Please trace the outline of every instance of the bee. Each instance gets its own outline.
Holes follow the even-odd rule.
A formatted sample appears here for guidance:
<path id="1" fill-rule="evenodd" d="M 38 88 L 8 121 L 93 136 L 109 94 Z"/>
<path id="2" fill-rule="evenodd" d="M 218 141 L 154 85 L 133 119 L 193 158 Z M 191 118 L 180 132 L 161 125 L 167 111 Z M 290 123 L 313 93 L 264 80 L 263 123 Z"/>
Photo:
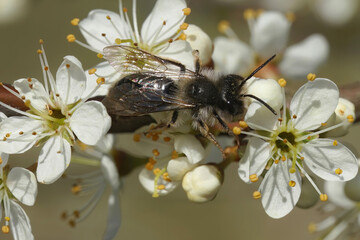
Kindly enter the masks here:
<path id="1" fill-rule="evenodd" d="M 253 72 L 246 78 L 234 74 L 222 75 L 217 75 L 213 70 L 201 68 L 197 52 L 195 50 L 195 71 L 189 70 L 182 64 L 173 60 L 165 59 L 135 47 L 119 45 L 106 47 L 104 50 L 104 58 L 118 71 L 125 72 L 127 75 L 118 81 L 110 90 L 108 94 L 102 101 L 110 114 L 117 116 L 140 116 L 158 112 L 172 111 L 172 115 L 166 127 L 173 126 L 178 121 L 179 111 L 185 110 L 190 112 L 193 122 L 193 127 L 200 130 L 200 133 L 211 141 L 223 152 L 215 137 L 208 129 L 218 122 L 226 133 L 232 134 L 227 123 L 241 118 L 244 112 L 245 108 L 243 99 L 247 97 L 255 99 L 264 105 L 276 115 L 276 112 L 264 101 L 253 95 L 246 94 L 245 83 L 262 68 L 275 57 L 275 55 L 270 58 Z"/>

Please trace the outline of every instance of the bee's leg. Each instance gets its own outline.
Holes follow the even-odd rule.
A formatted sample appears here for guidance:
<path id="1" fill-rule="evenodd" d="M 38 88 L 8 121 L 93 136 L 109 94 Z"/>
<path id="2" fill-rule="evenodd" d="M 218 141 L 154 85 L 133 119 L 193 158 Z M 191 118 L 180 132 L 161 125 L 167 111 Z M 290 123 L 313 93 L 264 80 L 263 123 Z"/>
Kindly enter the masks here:
<path id="1" fill-rule="evenodd" d="M 198 73 L 200 72 L 200 68 L 201 64 L 200 63 L 199 52 L 198 50 L 194 50 L 193 53 L 193 55 L 195 59 L 195 73 L 199 74 Z"/>
<path id="2" fill-rule="evenodd" d="M 199 122 L 200 129 L 200 133 L 210 141 L 221 151 L 223 159 L 227 158 L 226 157 L 224 150 L 220 145 L 218 141 L 217 141 L 215 137 L 209 130 L 209 128 L 202 120 L 198 119 L 197 120 L 198 124 Z"/>
<path id="3" fill-rule="evenodd" d="M 144 131 L 144 135 L 146 135 L 151 132 L 161 132 L 168 129 L 169 128 L 174 124 L 175 124 L 178 118 L 178 112 L 179 111 L 175 110 L 174 111 L 171 118 L 170 122 L 168 124 L 164 123 L 160 123 L 156 125 L 149 130 L 145 132 Z"/>
<path id="4" fill-rule="evenodd" d="M 234 136 L 236 140 L 236 143 L 239 147 L 240 143 L 240 140 L 238 135 L 234 135 L 232 131 L 230 130 L 228 126 L 215 110 L 213 110 L 213 113 L 216 118 L 222 127 L 224 128 L 228 135 L 233 136 Z"/>
<path id="5" fill-rule="evenodd" d="M 178 114 L 179 115 L 177 110 L 174 110 L 173 114 L 172 115 L 171 121 L 168 123 L 167 128 L 169 128 L 176 123 L 176 122 L 178 118 Z"/>

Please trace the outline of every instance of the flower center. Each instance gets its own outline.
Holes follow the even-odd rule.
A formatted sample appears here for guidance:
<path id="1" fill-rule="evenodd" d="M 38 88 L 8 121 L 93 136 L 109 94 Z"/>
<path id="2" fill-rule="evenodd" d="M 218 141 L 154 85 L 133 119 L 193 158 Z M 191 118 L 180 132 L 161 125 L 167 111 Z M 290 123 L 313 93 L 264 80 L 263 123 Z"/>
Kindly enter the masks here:
<path id="1" fill-rule="evenodd" d="M 295 138 L 294 134 L 291 132 L 282 132 L 277 136 L 284 140 L 277 139 L 275 142 L 276 147 L 282 151 L 283 152 L 288 152 L 292 149 L 290 149 L 288 144 L 286 143 L 289 143 L 294 146 L 296 145 Z"/>

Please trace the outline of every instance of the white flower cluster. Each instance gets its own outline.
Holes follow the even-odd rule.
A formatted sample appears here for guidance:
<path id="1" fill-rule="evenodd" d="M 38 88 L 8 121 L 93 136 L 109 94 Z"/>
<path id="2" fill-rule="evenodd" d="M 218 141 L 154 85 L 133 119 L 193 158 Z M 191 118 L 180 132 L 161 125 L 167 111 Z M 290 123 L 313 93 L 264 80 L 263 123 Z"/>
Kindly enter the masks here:
<path id="1" fill-rule="evenodd" d="M 2 227 L 2 233 L 12 233 L 14 239 L 34 239 L 29 219 L 17 202 L 33 206 L 37 193 L 37 183 L 51 184 L 63 177 L 76 181 L 72 188 L 73 194 L 92 193 L 87 204 L 69 214 L 64 212 L 63 217 L 72 227 L 85 219 L 96 206 L 108 185 L 111 189 L 108 204 L 109 214 L 104 239 L 113 239 L 118 231 L 121 222 L 119 205 L 120 177 L 124 166 L 119 163 L 119 155 L 123 161 L 137 160 L 143 166 L 139 175 L 139 182 L 154 197 L 167 195 L 180 185 L 190 201 L 201 203 L 213 200 L 218 193 L 223 182 L 225 168 L 232 162 L 239 161 L 238 175 L 245 183 L 252 183 L 264 178 L 252 197 L 260 199 L 267 214 L 274 219 L 284 217 L 294 208 L 300 197 L 303 177 L 308 179 L 318 193 L 321 200 L 326 201 L 329 197 L 315 185 L 307 170 L 325 180 L 343 182 L 353 179 L 358 173 L 357 159 L 349 149 L 336 140 L 324 138 L 345 135 L 354 119 L 355 111 L 354 106 L 350 101 L 340 98 L 337 86 L 330 79 L 318 78 L 313 73 L 328 57 L 329 45 L 325 37 L 319 34 L 313 34 L 300 43 L 286 48 L 293 16 L 271 11 L 267 12 L 250 10 L 245 12 L 251 35 L 249 45 L 239 40 L 227 21 L 218 25 L 226 37 L 217 37 L 214 41 L 199 27 L 184 21 L 191 12 L 184 0 L 158 0 L 139 30 L 136 13 L 137 1 L 132 1 L 132 20 L 119 0 L 120 13 L 98 9 L 91 11 L 85 19 L 74 18 L 70 23 L 78 27 L 86 42 L 81 42 L 72 33 L 67 36 L 68 42 L 74 42 L 94 52 L 100 60 L 105 56 L 107 47 L 122 46 L 143 51 L 157 59 L 162 59 L 163 68 L 167 68 L 165 59 L 186 68 L 179 73 L 176 79 L 162 78 L 172 81 L 172 87 L 163 91 L 178 91 L 186 74 L 192 73 L 198 77 L 205 70 L 213 77 L 222 75 L 214 72 L 230 73 L 231 81 L 241 80 L 233 84 L 222 97 L 229 101 L 223 104 L 228 109 L 231 102 L 242 103 L 241 108 L 232 111 L 242 113 L 232 117 L 233 122 L 227 122 L 214 110 L 208 120 L 208 125 L 200 121 L 193 123 L 208 112 L 211 106 L 204 109 L 148 112 L 156 123 L 143 126 L 136 131 L 112 135 L 108 132 L 118 116 L 111 118 L 99 97 L 108 94 L 110 88 L 128 74 L 127 69 L 115 69 L 107 60 L 85 71 L 78 59 L 73 56 L 65 56 L 54 77 L 51 71 L 41 39 L 38 52 L 43 76 L 43 83 L 34 78 L 17 79 L 11 86 L 2 84 L 2 88 L 22 105 L 4 101 L 0 103 L 10 116 L 0 115 L 0 195 L 5 223 Z M 8 154 L 21 154 L 37 146 L 42 146 L 36 163 L 26 168 L 12 167 L 8 160 Z M 294 95 L 289 105 L 286 104 L 285 91 L 286 82 L 283 76 L 295 79 L 303 79 L 307 76 L 308 81 Z M 97 169 L 89 173 L 72 175 L 65 173 L 71 162 L 92 166 Z M 221 162 L 209 160 L 208 148 L 214 144 L 221 150 L 223 158 Z M 223 131 L 236 142 L 224 149 L 215 137 Z M 279 54 L 276 60 L 269 63 L 271 59 L 252 73 L 253 69 L 275 54 Z M 159 98 L 166 103 L 173 103 L 174 99 L 168 96 Z M 135 64 L 146 66 L 146 59 L 135 59 Z M 261 78 L 252 76 L 263 68 Z M 176 117 L 176 123 L 163 125 Z M 154 71 L 154 76 L 162 76 L 160 72 Z M 222 87 L 223 83 L 215 82 L 215 86 Z M 250 77 L 244 79 L 236 74 Z"/>

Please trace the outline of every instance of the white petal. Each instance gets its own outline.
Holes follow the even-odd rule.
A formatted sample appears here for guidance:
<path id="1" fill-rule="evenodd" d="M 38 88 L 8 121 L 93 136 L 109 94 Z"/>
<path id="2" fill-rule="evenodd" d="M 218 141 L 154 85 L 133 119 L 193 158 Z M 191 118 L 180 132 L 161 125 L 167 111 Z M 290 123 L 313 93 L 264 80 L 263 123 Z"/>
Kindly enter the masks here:
<path id="1" fill-rule="evenodd" d="M 90 145 L 94 145 L 106 134 L 109 129 L 111 125 L 111 118 L 107 113 L 106 109 L 102 103 L 97 101 L 90 101 L 85 103 L 75 110 L 70 119 L 70 127 L 79 139 L 81 141 L 86 144 Z"/>
<path id="2" fill-rule="evenodd" d="M 152 170 L 148 170 L 145 168 L 143 168 L 140 173 L 139 176 L 139 180 L 141 184 L 144 188 L 147 191 L 152 194 L 154 193 L 154 185 L 155 175 Z M 160 196 L 162 196 L 166 195 L 175 189 L 179 184 L 179 182 L 175 181 L 170 182 L 166 181 L 161 177 L 158 180 L 158 185 L 164 185 L 165 189 L 162 190 L 158 190 L 159 197 Z M 155 166 L 155 168 L 159 168 L 161 169 L 167 166 L 168 161 L 158 161 L 158 162 Z"/>
<path id="3" fill-rule="evenodd" d="M 200 142 L 194 135 L 186 134 L 175 135 L 174 145 L 175 149 L 178 153 L 184 153 L 187 157 L 190 163 L 193 164 L 198 163 L 205 158 L 205 150 L 201 143 Z"/>
<path id="4" fill-rule="evenodd" d="M 162 57 L 177 61 L 181 63 L 186 66 L 186 68 L 190 70 L 194 70 L 195 68 L 195 62 L 194 57 L 192 51 L 193 51 L 190 45 L 187 41 L 179 40 L 173 42 L 167 47 L 157 54 L 158 55 Z"/>
<path id="5" fill-rule="evenodd" d="M 115 44 L 115 38 L 126 39 L 131 39 L 130 35 L 128 31 L 129 29 L 127 24 L 121 18 L 119 14 L 107 10 L 97 9 L 92 11 L 88 15 L 88 17 L 80 21 L 79 26 L 80 26 L 80 30 L 89 45 L 96 49 L 101 53 L 104 47 Z M 107 38 L 111 43 L 110 45 L 102 35 L 104 32 Z M 111 21 L 106 18 L 110 15 Z M 113 23 L 115 26 L 114 28 Z"/>
<path id="6" fill-rule="evenodd" d="M 279 65 L 279 68 L 282 74 L 286 77 L 297 79 L 302 79 L 306 77 L 308 73 L 312 73 L 316 72 L 318 67 L 326 61 L 328 57 L 330 49 L 329 44 L 327 40 L 323 35 L 319 34 L 313 34 L 301 42 L 297 44 L 291 46 L 287 48 Z"/>
<path id="7" fill-rule="evenodd" d="M 318 128 L 321 124 L 326 122 L 333 113 L 338 103 L 339 95 L 339 91 L 335 83 L 330 80 L 321 78 L 318 78 L 313 81 L 309 81 L 298 90 L 293 97 L 290 105 L 290 109 L 291 115 L 295 114 L 297 118 L 293 120 L 295 123 L 295 128 L 299 130 L 312 130 Z"/>
<path id="8" fill-rule="evenodd" d="M 313 10 L 317 13 L 315 14 L 327 23 L 336 26 L 341 26 L 349 22 L 355 15 L 358 9 L 359 4 L 359 0 L 340 0 L 342 1 L 334 0 L 315 0 L 313 6 Z"/>
<path id="9" fill-rule="evenodd" d="M 264 179 L 261 184 L 259 189 L 261 193 L 262 204 L 267 214 L 271 217 L 277 219 L 283 217 L 289 213 L 294 207 L 299 199 L 301 191 L 301 178 L 298 172 L 291 174 L 288 169 L 292 166 L 290 161 L 289 163 L 280 161 L 278 164 L 273 164 L 269 171 L 266 174 Z M 295 181 L 295 187 L 289 187 L 289 181 Z"/>
<path id="10" fill-rule="evenodd" d="M 261 5 L 265 7 L 265 9 L 277 10 L 280 11 L 284 12 L 295 11 L 303 7 L 307 2 L 307 0 L 261 0 Z"/>
<path id="11" fill-rule="evenodd" d="M 14 240 L 33 240 L 34 238 L 31 227 L 29 218 L 28 217 L 25 212 L 21 207 L 21 206 L 14 201 L 10 201 L 10 230 L 13 236 Z"/>
<path id="12" fill-rule="evenodd" d="M 107 220 L 106 229 L 103 238 L 105 240 L 110 240 L 114 239 L 120 227 L 121 223 L 121 218 L 120 203 L 118 193 L 119 195 L 118 191 L 114 191 L 109 197 L 108 202 L 108 216 Z"/>
<path id="13" fill-rule="evenodd" d="M 244 155 L 241 159 L 239 163 L 238 173 L 240 178 L 247 183 L 251 183 L 250 178 L 249 180 L 250 175 L 256 174 L 259 177 L 262 173 L 267 163 L 271 156 L 271 148 L 268 142 L 266 142 L 258 138 L 252 137 L 249 141 L 246 148 Z"/>
<path id="14" fill-rule="evenodd" d="M 134 141 L 134 133 L 130 133 L 118 134 L 116 136 L 116 144 L 115 148 L 123 151 L 131 155 L 138 157 L 153 157 L 153 150 L 156 149 L 159 151 L 159 158 L 163 158 L 171 155 L 174 149 L 174 145 L 173 136 L 166 134 L 160 134 L 158 140 L 154 141 L 150 138 L 145 137 L 143 133 L 149 131 L 149 127 L 145 126 L 137 130 L 135 133 L 140 135 L 140 141 Z M 164 137 L 170 137 L 171 140 L 168 142 L 164 142 Z"/>
<path id="15" fill-rule="evenodd" d="M 273 130 L 276 126 L 276 122 L 278 121 L 278 115 L 274 115 L 270 110 L 255 100 L 249 107 L 246 113 L 244 121 L 253 129 L 258 130 L 266 129 L 269 131 Z"/>
<path id="16" fill-rule="evenodd" d="M 37 194 L 37 181 L 35 175 L 30 171 L 26 169 L 18 167 L 13 167 L 15 168 L 12 168 L 8 175 L 8 177 L 6 183 L 7 186 L 11 192 L 16 198 L 18 200 L 24 204 L 30 206 L 34 205 Z"/>
<path id="17" fill-rule="evenodd" d="M 86 76 L 81 64 L 79 60 L 72 56 L 66 56 L 63 61 L 58 70 L 56 74 L 56 82 L 57 92 L 60 96 L 64 104 L 71 104 L 81 99 L 81 97 L 86 87 Z"/>
<path id="18" fill-rule="evenodd" d="M 253 50 L 245 43 L 239 40 L 226 38 L 227 37 L 217 37 L 214 41 L 214 51 L 212 57 L 215 64 L 215 69 L 222 72 L 227 73 L 236 73 L 241 75 L 245 75 L 249 73 L 255 64 L 255 54 Z"/>
<path id="19" fill-rule="evenodd" d="M 206 65 L 206 64 L 210 63 L 213 50 L 213 45 L 212 41 L 208 35 L 199 27 L 193 24 L 189 24 L 188 28 L 183 32 L 187 35 L 186 41 L 189 42 L 193 50 L 198 50 L 199 52 L 199 57 L 202 65 Z"/>
<path id="20" fill-rule="evenodd" d="M 151 12 L 146 19 L 143 24 L 141 30 L 141 35 L 144 42 L 149 44 L 150 42 L 154 41 L 154 45 L 160 42 L 165 41 L 171 38 L 178 31 L 180 26 L 183 22 L 185 18 L 182 9 L 186 8 L 186 2 L 183 0 L 174 0 L 170 1 L 166 0 L 157 0 L 155 5 Z M 161 28 L 160 32 L 157 36 L 157 31 Z M 165 25 L 162 24 L 166 21 Z"/>
<path id="21" fill-rule="evenodd" d="M 358 171 L 358 166 L 357 159 L 351 151 L 345 146 L 338 142 L 336 147 L 333 144 L 334 140 L 328 139 L 316 139 L 304 145 L 302 152 L 306 164 L 313 173 L 326 180 L 331 181 L 347 181 L 355 177 Z M 341 175 L 335 174 L 335 170 L 339 168 L 343 171 Z"/>
<path id="22" fill-rule="evenodd" d="M 259 16 L 254 25 L 250 27 L 251 33 L 251 38 L 250 40 L 251 44 L 257 53 L 263 58 L 267 58 L 275 54 L 279 53 L 285 48 L 288 38 L 290 27 L 291 25 L 289 21 L 285 16 L 285 15 L 279 12 L 264 12 Z"/>
<path id="23" fill-rule="evenodd" d="M 97 142 L 95 146 L 97 151 L 99 151 L 104 154 L 109 153 L 112 151 L 114 143 L 114 135 L 112 134 L 107 134 Z"/>
<path id="24" fill-rule="evenodd" d="M 101 168 L 105 178 L 110 185 L 113 189 L 114 190 L 118 190 L 120 186 L 119 176 L 116 165 L 115 164 L 113 160 L 113 159 L 106 155 L 104 155 L 101 160 Z"/>
<path id="25" fill-rule="evenodd" d="M 42 122 L 28 117 L 23 116 L 10 117 L 1 122 L 0 133 L 0 137 L 1 139 L 6 136 L 7 132 L 11 134 L 9 138 L 5 141 L 0 141 L 0 151 L 10 154 L 22 153 L 26 151 L 32 147 L 35 143 L 38 138 L 38 135 L 42 130 Z M 38 134 L 34 135 L 32 133 L 37 132 Z M 21 132 L 24 134 L 19 134 Z"/>
<path id="26" fill-rule="evenodd" d="M 3 168 L 5 165 L 6 167 L 6 165 L 8 161 L 9 155 L 5 153 L 1 152 L 0 153 L 0 157 L 1 161 L 0 168 Z"/>
<path id="27" fill-rule="evenodd" d="M 344 190 L 345 184 L 345 182 L 325 181 L 324 186 L 324 191 L 328 196 L 329 201 L 343 208 L 348 209 L 349 209 L 355 206 L 356 204 L 355 202 L 350 200 L 345 194 Z"/>
<path id="28" fill-rule="evenodd" d="M 190 170 L 196 166 L 196 165 L 190 163 L 187 157 L 181 157 L 174 159 L 170 160 L 167 166 L 167 171 L 171 180 L 174 181 L 181 181 L 185 174 Z"/>
<path id="29" fill-rule="evenodd" d="M 98 96 L 107 95 L 108 92 L 115 82 L 121 79 L 121 73 L 117 72 L 108 62 L 102 62 L 93 67 L 96 69 L 96 74 L 89 74 L 88 71 L 89 70 L 85 71 L 87 81 L 86 84 L 86 88 L 82 96 L 82 98 L 88 97 L 88 96 L 98 85 L 96 81 L 99 77 L 100 76 L 106 77 L 105 78 L 105 83 L 100 86 L 92 96 Z"/>
<path id="30" fill-rule="evenodd" d="M 253 77 L 246 82 L 245 86 L 246 90 L 246 94 L 250 94 L 255 96 L 266 102 L 268 104 L 276 111 L 278 111 L 282 108 L 283 102 L 284 97 L 280 86 L 277 81 L 276 81 L 272 79 L 265 79 L 257 78 Z M 250 102 L 257 101 L 252 98 L 247 98 L 245 99 L 252 101 Z"/>
<path id="31" fill-rule="evenodd" d="M 50 101 L 49 97 L 49 93 L 44 88 L 43 84 L 36 79 L 32 78 L 30 83 L 28 79 L 20 79 L 15 81 L 13 85 L 14 85 L 15 89 L 18 91 L 20 96 L 24 96 L 26 100 L 30 100 L 31 105 L 36 109 L 42 112 L 46 111 L 47 113 L 47 109 L 46 107 Z"/>
<path id="32" fill-rule="evenodd" d="M 36 173 L 38 181 L 45 184 L 50 184 L 54 182 L 61 177 L 64 172 L 69 165 L 71 158 L 71 151 L 70 144 L 60 136 L 53 136 L 45 143 L 41 151 L 39 156 L 37 169 Z"/>

